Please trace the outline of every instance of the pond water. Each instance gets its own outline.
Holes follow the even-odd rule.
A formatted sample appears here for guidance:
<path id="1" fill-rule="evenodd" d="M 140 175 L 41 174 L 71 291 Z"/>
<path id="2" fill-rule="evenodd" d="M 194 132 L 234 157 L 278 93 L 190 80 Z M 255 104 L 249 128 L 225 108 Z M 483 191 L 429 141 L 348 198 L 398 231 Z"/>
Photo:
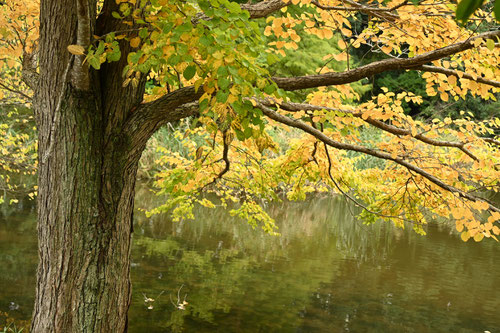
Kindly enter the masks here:
<path id="1" fill-rule="evenodd" d="M 230 217 L 224 210 L 197 208 L 197 220 L 173 224 L 165 215 L 147 218 L 138 210 L 135 220 L 132 261 L 133 301 L 129 317 L 130 332 L 437 332 L 500 332 L 500 244 L 493 241 L 463 243 L 454 231 L 444 223 L 429 225 L 427 236 L 419 236 L 408 229 L 400 230 L 383 223 L 367 226 L 352 218 L 349 209 L 340 198 L 316 197 L 306 202 L 276 204 L 269 207 L 269 212 L 279 222 L 281 237 L 271 236 L 250 227 L 243 221 Z M 33 300 L 37 257 L 34 207 L 21 201 L 15 210 L 0 212 L 0 321 L 7 316 L 15 319 L 21 325 L 29 319 Z M 138 207 L 150 207 L 155 198 L 144 191 L 137 199 Z M 188 303 L 183 310 L 174 306 L 184 301 Z"/>

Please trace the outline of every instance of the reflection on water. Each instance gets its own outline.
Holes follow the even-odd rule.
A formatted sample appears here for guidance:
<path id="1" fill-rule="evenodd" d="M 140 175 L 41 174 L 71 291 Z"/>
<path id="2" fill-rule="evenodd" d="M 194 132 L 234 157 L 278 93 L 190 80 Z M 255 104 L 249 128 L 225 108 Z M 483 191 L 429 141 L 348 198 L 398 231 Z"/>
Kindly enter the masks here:
<path id="1" fill-rule="evenodd" d="M 172 223 L 162 215 L 147 219 L 139 211 L 136 215 L 132 260 L 133 304 L 130 311 L 130 332 L 405 332 L 495 332 L 500 326 L 500 292 L 498 288 L 500 281 L 500 246 L 494 242 L 464 243 L 445 225 L 429 226 L 427 236 L 419 236 L 408 230 L 398 230 L 381 223 L 367 227 L 352 219 L 343 201 L 335 198 L 317 197 L 305 203 L 283 203 L 270 206 L 268 211 L 279 222 L 281 237 L 269 236 L 228 215 L 224 210 L 198 208 L 196 221 Z M 19 319 L 29 319 L 34 290 L 34 275 L 37 257 L 36 252 L 34 213 L 28 208 L 14 214 L 5 214 L 0 219 L 0 256 L 2 272 L 0 276 L 0 311 Z M 146 193 L 138 193 L 138 206 L 147 207 L 155 198 Z M 184 301 L 188 302 L 184 309 L 175 308 Z"/>

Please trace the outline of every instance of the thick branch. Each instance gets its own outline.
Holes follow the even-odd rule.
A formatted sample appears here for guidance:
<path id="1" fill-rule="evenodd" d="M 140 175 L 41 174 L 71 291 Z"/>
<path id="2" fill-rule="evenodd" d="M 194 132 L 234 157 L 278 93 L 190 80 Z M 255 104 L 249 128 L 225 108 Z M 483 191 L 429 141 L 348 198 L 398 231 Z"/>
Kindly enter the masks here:
<path id="1" fill-rule="evenodd" d="M 423 71 L 444 74 L 448 76 L 454 76 L 458 78 L 463 78 L 477 82 L 495 87 L 500 88 L 500 81 L 485 79 L 479 76 L 475 77 L 469 74 L 462 72 L 445 68 L 427 65 L 423 65 L 414 69 Z"/>
<path id="2" fill-rule="evenodd" d="M 35 52 L 31 53 L 24 53 L 22 60 L 22 81 L 29 87 L 33 90 L 35 90 L 38 84 L 39 79 L 39 75 L 36 70 L 37 64 L 37 60 L 36 53 Z"/>
<path id="3" fill-rule="evenodd" d="M 487 202 L 487 201 L 479 197 L 464 192 L 459 189 L 445 183 L 443 181 L 422 169 L 400 158 L 394 157 L 387 153 L 374 150 L 366 147 L 335 141 L 320 131 L 299 120 L 292 119 L 280 114 L 266 106 L 259 103 L 256 105 L 262 110 L 265 115 L 274 120 L 285 125 L 303 130 L 305 132 L 310 134 L 319 140 L 334 148 L 342 150 L 354 151 L 369 155 L 386 160 L 390 160 L 420 175 L 436 185 L 449 192 L 454 193 L 461 197 L 471 201 L 480 201 Z M 488 203 L 490 211 L 500 212 L 500 209 Z"/>
<path id="4" fill-rule="evenodd" d="M 291 2 L 286 3 L 281 0 L 271 0 L 267 1 L 263 1 L 256 3 L 243 4 L 240 6 L 242 10 L 248 10 L 251 19 L 254 19 L 266 17 L 271 14 L 279 10 L 284 7 L 288 6 Z M 203 12 L 199 12 L 193 20 L 193 23 L 197 23 L 201 20 L 207 20 L 211 19 Z"/>
<path id="5" fill-rule="evenodd" d="M 151 102 L 142 104 L 134 111 L 131 121 L 136 117 L 139 117 L 147 119 L 153 119 L 156 121 L 162 120 L 166 122 L 172 122 L 181 119 L 174 113 L 172 111 L 185 104 L 197 101 L 204 93 L 202 86 L 197 90 L 192 86 L 187 87 L 178 89 L 159 98 Z"/>
<path id="6" fill-rule="evenodd" d="M 329 10 L 352 11 L 358 11 L 362 13 L 380 18 L 387 21 L 391 22 L 395 21 L 398 17 L 398 15 L 390 12 L 397 10 L 396 9 L 408 4 L 407 0 L 398 5 L 391 8 L 384 8 L 367 6 L 352 0 L 343 0 L 353 7 L 339 6 L 327 6 L 323 5 L 317 1 L 312 1 L 312 4 L 323 10 Z"/>
<path id="7" fill-rule="evenodd" d="M 185 87 L 177 90 L 163 96 L 152 102 L 142 104 L 132 112 L 124 127 L 124 135 L 131 137 L 131 160 L 140 157 L 148 139 L 163 125 L 169 122 L 177 121 L 195 114 L 199 111 L 199 109 L 197 101 L 203 93 L 202 87 L 196 92 L 194 87 Z"/>
<path id="8" fill-rule="evenodd" d="M 77 16 L 78 20 L 77 27 L 77 45 L 81 46 L 85 49 L 89 48 L 91 33 L 91 23 L 89 2 L 84 0 L 77 0 Z M 78 55 L 75 60 L 73 68 L 72 67 L 71 78 L 72 84 L 75 88 L 86 91 L 90 88 L 89 67 L 88 62 L 84 63 L 85 55 Z"/>
<path id="9" fill-rule="evenodd" d="M 251 4 L 245 4 L 241 5 L 241 9 L 246 10 L 249 12 L 251 18 L 260 18 L 268 16 L 272 13 L 277 11 L 284 7 L 288 6 L 291 2 L 286 3 L 281 0 L 269 0 Z"/>
<path id="10" fill-rule="evenodd" d="M 459 43 L 454 44 L 410 58 L 392 58 L 379 61 L 347 71 L 288 78 L 280 77 L 276 77 L 272 78 L 280 88 L 288 91 L 324 86 L 345 84 L 355 82 L 361 79 L 390 70 L 397 70 L 414 69 L 432 61 L 440 59 L 475 47 L 472 42 L 478 38 L 489 39 L 496 37 L 500 37 L 500 30 L 488 32 L 483 33 Z"/>

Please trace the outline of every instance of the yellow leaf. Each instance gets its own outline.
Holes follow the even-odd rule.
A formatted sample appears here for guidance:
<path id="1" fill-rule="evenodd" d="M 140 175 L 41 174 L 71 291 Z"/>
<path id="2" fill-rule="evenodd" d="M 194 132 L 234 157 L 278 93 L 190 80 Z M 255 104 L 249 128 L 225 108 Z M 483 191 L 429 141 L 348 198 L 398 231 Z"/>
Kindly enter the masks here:
<path id="1" fill-rule="evenodd" d="M 341 27 L 341 32 L 348 37 L 351 37 L 352 35 L 352 31 L 350 29 L 342 28 Z"/>
<path id="2" fill-rule="evenodd" d="M 461 239 L 465 242 L 467 242 L 470 237 L 469 232 L 467 231 L 465 231 L 461 233 Z"/>
<path id="3" fill-rule="evenodd" d="M 309 20 L 305 21 L 305 23 L 306 27 L 310 28 L 315 26 L 315 22 L 310 20 Z"/>
<path id="4" fill-rule="evenodd" d="M 481 45 L 484 40 L 482 38 L 478 38 L 474 40 L 474 42 L 473 40 L 471 44 L 475 46 L 473 47 L 477 47 Z"/>
<path id="5" fill-rule="evenodd" d="M 324 32 L 324 38 L 329 39 L 331 39 L 333 37 L 333 33 L 332 30 L 328 29 L 325 29 Z"/>
<path id="6" fill-rule="evenodd" d="M 388 46 L 385 46 L 381 47 L 381 50 L 385 53 L 389 53 L 391 52 L 393 48 L 392 47 L 387 45 Z"/>
<path id="7" fill-rule="evenodd" d="M 484 238 L 484 234 L 482 233 L 477 233 L 474 237 L 474 241 L 479 242 Z"/>
<path id="8" fill-rule="evenodd" d="M 140 37 L 137 37 L 130 39 L 130 46 L 134 48 L 137 48 L 139 45 L 141 41 Z"/>
<path id="9" fill-rule="evenodd" d="M 67 48 L 70 53 L 76 55 L 84 55 L 85 50 L 83 46 L 77 45 L 69 45 Z"/>
<path id="10" fill-rule="evenodd" d="M 491 223 L 495 223 L 493 222 L 500 220 L 500 213 L 496 212 L 492 212 L 490 217 L 489 217 L 487 221 Z"/>
<path id="11" fill-rule="evenodd" d="M 453 86 L 455 86 L 457 83 L 457 78 L 454 76 L 448 76 L 448 83 Z"/>

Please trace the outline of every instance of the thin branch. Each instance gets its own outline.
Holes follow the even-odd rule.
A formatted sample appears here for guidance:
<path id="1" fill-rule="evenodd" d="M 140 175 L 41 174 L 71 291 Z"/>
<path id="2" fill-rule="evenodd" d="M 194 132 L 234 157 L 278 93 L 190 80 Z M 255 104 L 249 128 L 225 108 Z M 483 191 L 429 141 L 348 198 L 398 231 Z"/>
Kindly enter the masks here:
<path id="1" fill-rule="evenodd" d="M 271 78 L 280 88 L 289 91 L 323 86 L 347 84 L 358 81 L 363 78 L 372 76 L 390 70 L 400 70 L 420 68 L 426 63 L 443 58 L 447 56 L 473 48 L 473 41 L 479 38 L 487 39 L 489 38 L 500 37 L 500 30 L 480 34 L 474 37 L 458 43 L 406 59 L 395 58 L 387 59 L 375 62 L 350 70 L 342 72 L 334 72 L 316 75 L 303 76 L 286 78 L 287 77 L 277 77 Z M 131 118 L 131 124 L 135 122 L 150 122 L 157 123 L 162 121 L 163 123 L 182 119 L 185 115 L 170 112 L 184 104 L 197 101 L 202 95 L 204 91 L 202 87 L 197 90 L 192 86 L 188 86 L 174 91 L 163 96 L 152 102 L 141 104 L 133 114 Z"/>
<path id="2" fill-rule="evenodd" d="M 0 87 L 11 92 L 19 95 L 28 100 L 31 100 L 32 98 L 32 97 L 26 94 L 21 91 L 11 88 L 4 84 L 5 83 L 0 82 Z"/>
<path id="3" fill-rule="evenodd" d="M 200 193 L 205 188 L 213 184 L 214 184 L 220 179 L 229 171 L 230 167 L 230 161 L 228 157 L 229 147 L 230 147 L 229 143 L 225 142 L 227 141 L 227 129 L 226 131 L 222 131 L 223 147 L 223 153 L 222 160 L 224 161 L 225 165 L 223 170 L 221 170 L 219 174 L 209 183 L 203 186 L 200 190 Z"/>
<path id="4" fill-rule="evenodd" d="M 150 137 L 162 126 L 167 123 L 177 121 L 196 114 L 199 112 L 199 106 L 197 101 L 201 95 L 201 92 L 196 94 L 193 87 L 188 87 L 180 89 L 161 97 L 155 101 L 143 104 L 134 110 L 124 126 L 124 133 L 131 136 L 133 144 L 130 155 L 138 159 L 141 157 L 142 151 Z"/>
<path id="5" fill-rule="evenodd" d="M 443 74 L 450 76 L 454 76 L 458 78 L 463 78 L 477 82 L 495 87 L 500 88 L 500 81 L 491 80 L 483 78 L 479 76 L 474 77 L 474 76 L 463 72 L 445 68 L 427 65 L 423 65 L 412 69 L 428 72 L 431 72 Z"/>
<path id="6" fill-rule="evenodd" d="M 328 165 L 328 174 L 330 179 L 341 194 L 355 205 L 371 214 L 384 218 L 393 218 L 398 219 L 403 221 L 418 224 L 422 223 L 416 223 L 413 221 L 407 219 L 400 216 L 392 215 L 388 215 L 373 211 L 363 204 L 358 201 L 348 193 L 344 191 L 333 177 L 331 172 L 332 166 L 330 155 L 328 151 L 328 145 L 323 141 L 325 152 L 327 157 Z M 351 211 L 351 215 L 355 216 L 354 215 Z"/>
<path id="7" fill-rule="evenodd" d="M 500 141 L 498 140 L 496 140 L 492 138 L 481 137 L 481 139 L 489 143 L 494 144 L 500 146 Z"/>

